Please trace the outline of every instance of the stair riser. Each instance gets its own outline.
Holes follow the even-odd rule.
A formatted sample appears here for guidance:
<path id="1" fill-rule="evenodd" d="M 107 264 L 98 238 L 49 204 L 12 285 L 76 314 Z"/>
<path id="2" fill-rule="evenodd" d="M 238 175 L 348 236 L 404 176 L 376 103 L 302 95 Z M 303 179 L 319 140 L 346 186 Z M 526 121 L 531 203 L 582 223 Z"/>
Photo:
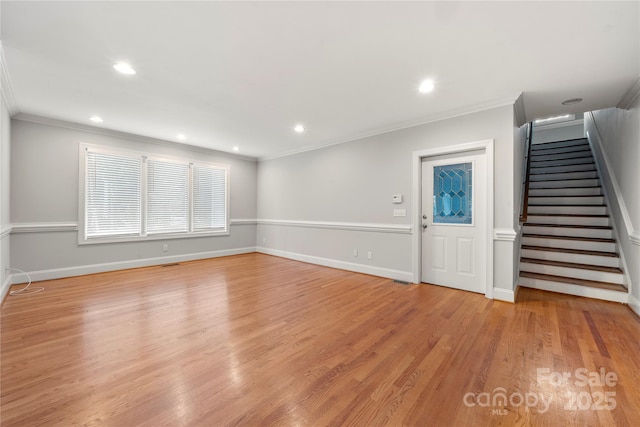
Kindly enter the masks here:
<path id="1" fill-rule="evenodd" d="M 520 277 L 518 282 L 520 286 L 528 287 L 547 291 L 556 292 L 592 298 L 623 303 L 627 303 L 628 299 L 628 294 L 626 293 L 613 291 L 605 289 L 600 289 L 590 288 L 582 286 L 538 279 L 525 277 Z"/>
<path id="2" fill-rule="evenodd" d="M 528 222 L 533 223 L 546 224 L 569 225 L 605 226 L 609 226 L 609 218 L 605 217 L 569 217 L 541 216 L 529 214 L 527 220 Z"/>
<path id="3" fill-rule="evenodd" d="M 524 233 L 531 234 L 537 234 L 559 236 L 595 238 L 601 238 L 612 239 L 612 229 L 587 229 L 581 228 L 559 227 L 529 226 L 524 225 L 523 229 Z"/>
<path id="4" fill-rule="evenodd" d="M 585 151 L 590 148 L 588 144 L 584 144 L 582 145 L 578 145 L 562 147 L 550 148 L 539 148 L 535 145 L 532 146 L 532 156 L 538 156 L 559 154 L 582 151 L 583 150 Z"/>
<path id="5" fill-rule="evenodd" d="M 582 171 L 580 172 L 571 172 L 551 173 L 547 173 L 535 175 L 534 174 L 530 175 L 530 182 L 537 181 L 565 180 L 581 179 L 592 179 L 597 178 L 597 171 Z"/>
<path id="6" fill-rule="evenodd" d="M 592 163 L 594 158 L 590 155 L 585 157 L 571 157 L 567 154 L 567 158 L 561 159 L 550 159 L 540 158 L 540 156 L 532 157 L 531 168 L 550 167 L 564 165 L 591 163 Z"/>
<path id="7" fill-rule="evenodd" d="M 607 242 L 582 241 L 576 240 L 551 239 L 528 237 L 522 237 L 522 245 L 540 246 L 544 247 L 557 248 L 600 251 L 605 252 L 616 252 L 616 244 Z"/>
<path id="8" fill-rule="evenodd" d="M 521 262 L 520 267 L 520 271 L 524 271 L 529 272 L 545 274 L 587 280 L 613 283 L 622 285 L 624 280 L 623 274 L 610 273 L 601 271 L 587 270 L 576 268 L 563 267 L 539 264 L 535 264 L 526 262 Z"/>
<path id="9" fill-rule="evenodd" d="M 529 186 L 530 190 L 538 188 L 543 188 L 547 187 L 554 188 L 568 188 L 591 187 L 595 187 L 599 185 L 598 179 L 577 179 L 579 180 L 561 181 L 540 181 L 530 180 Z"/>
<path id="10" fill-rule="evenodd" d="M 595 166 L 591 163 L 585 163 L 587 164 L 563 165 L 542 167 L 531 167 L 530 172 L 531 174 L 546 173 L 556 172 L 557 173 L 569 172 L 584 171 L 595 171 Z"/>
<path id="11" fill-rule="evenodd" d="M 580 138 L 582 139 L 567 140 L 563 141 L 559 141 L 544 143 L 535 143 L 531 145 L 532 150 L 543 149 L 547 149 L 565 147 L 588 146 L 588 142 L 586 138 Z"/>
<path id="12" fill-rule="evenodd" d="M 555 261 L 584 264 L 607 267 L 614 267 L 619 268 L 619 258 L 615 257 L 598 256 L 590 255 L 546 251 L 526 249 L 522 249 L 521 254 L 522 257 L 535 259 Z"/>
<path id="13" fill-rule="evenodd" d="M 532 151 L 531 158 L 531 162 L 552 160 L 569 159 L 585 157 L 592 157 L 592 153 L 589 147 L 585 147 L 585 148 L 573 150 L 566 150 L 562 152 L 555 152 L 547 153 L 543 151 L 538 152 Z"/>
<path id="14" fill-rule="evenodd" d="M 574 206 L 570 205 L 560 206 L 531 206 L 531 201 L 528 207 L 528 214 L 531 215 L 538 213 L 557 214 L 567 214 L 590 215 L 602 215 L 606 214 L 606 206 Z"/>
<path id="15" fill-rule="evenodd" d="M 600 187 L 595 187 L 591 188 L 551 188 L 540 189 L 530 188 L 529 193 L 529 197 L 561 196 L 597 196 L 602 194 Z"/>
<path id="16" fill-rule="evenodd" d="M 592 196 L 570 197 L 533 197 L 530 194 L 528 200 L 529 205 L 564 205 L 568 206 L 575 205 L 600 205 L 604 204 L 604 198 L 601 196 Z"/>

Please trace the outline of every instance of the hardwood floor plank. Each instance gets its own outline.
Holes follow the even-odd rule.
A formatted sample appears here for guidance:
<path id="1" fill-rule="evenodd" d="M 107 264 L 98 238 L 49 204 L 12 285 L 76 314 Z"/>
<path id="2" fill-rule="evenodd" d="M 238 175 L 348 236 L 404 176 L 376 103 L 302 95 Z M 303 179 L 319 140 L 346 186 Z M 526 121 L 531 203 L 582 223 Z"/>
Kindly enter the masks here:
<path id="1" fill-rule="evenodd" d="M 431 285 L 402 285 L 386 279 L 317 266 L 260 254 L 242 255 L 41 282 L 46 291 L 26 297 L 8 297 L 1 308 L 1 363 L 0 418 L 2 426 L 260 426 L 264 425 L 307 426 L 541 425 L 633 425 L 640 417 L 640 321 L 624 305 L 521 288 L 516 305 L 489 300 L 485 296 Z M 614 385 L 580 384 L 577 376 L 603 371 L 618 376 Z M 579 406 L 607 392 L 614 393 L 615 407 L 598 410 Z M 553 383 L 553 374 L 572 376 L 562 384 Z M 517 395 L 538 401 L 517 401 Z M 550 401 L 545 409 L 541 397 Z"/>

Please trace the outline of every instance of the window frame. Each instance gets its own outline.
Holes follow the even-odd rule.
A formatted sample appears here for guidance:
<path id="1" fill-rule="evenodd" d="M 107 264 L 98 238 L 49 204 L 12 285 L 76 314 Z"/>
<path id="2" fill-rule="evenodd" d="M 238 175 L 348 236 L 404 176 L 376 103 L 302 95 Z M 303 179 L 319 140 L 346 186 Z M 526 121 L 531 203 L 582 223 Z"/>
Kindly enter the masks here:
<path id="1" fill-rule="evenodd" d="M 124 242 L 133 242 L 192 238 L 197 237 L 230 236 L 229 202 L 230 198 L 230 165 L 208 161 L 194 160 L 189 158 L 138 151 L 108 146 L 80 143 L 78 152 L 79 178 L 78 205 L 78 245 L 85 245 Z M 141 223 L 140 234 L 116 236 L 105 236 L 87 237 L 86 232 L 87 216 L 86 193 L 87 189 L 86 156 L 86 151 L 129 157 L 139 157 L 142 163 L 140 180 L 141 192 Z M 166 162 L 189 164 L 188 189 L 188 225 L 187 232 L 147 233 L 147 159 Z M 224 229 L 194 231 L 194 198 L 193 175 L 194 166 L 224 170 L 225 176 L 225 195 L 224 200 L 225 216 Z"/>

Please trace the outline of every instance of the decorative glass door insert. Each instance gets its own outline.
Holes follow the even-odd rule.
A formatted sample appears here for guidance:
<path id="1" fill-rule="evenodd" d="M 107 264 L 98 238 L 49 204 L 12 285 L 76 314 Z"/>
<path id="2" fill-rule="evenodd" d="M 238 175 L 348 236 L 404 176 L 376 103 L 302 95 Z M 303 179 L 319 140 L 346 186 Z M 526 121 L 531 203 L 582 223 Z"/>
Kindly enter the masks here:
<path id="1" fill-rule="evenodd" d="M 434 166 L 434 186 L 433 223 L 438 224 L 473 224 L 472 188 L 473 180 L 472 178 L 473 166 L 472 162 L 457 164 Z"/>

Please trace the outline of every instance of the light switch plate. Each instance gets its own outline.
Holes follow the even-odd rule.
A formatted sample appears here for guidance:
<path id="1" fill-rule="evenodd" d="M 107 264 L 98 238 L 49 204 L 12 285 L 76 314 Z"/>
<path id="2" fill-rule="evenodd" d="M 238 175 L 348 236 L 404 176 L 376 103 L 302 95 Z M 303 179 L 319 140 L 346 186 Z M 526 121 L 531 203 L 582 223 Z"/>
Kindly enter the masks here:
<path id="1" fill-rule="evenodd" d="M 394 209 L 393 214 L 394 217 L 406 217 L 406 209 Z"/>

